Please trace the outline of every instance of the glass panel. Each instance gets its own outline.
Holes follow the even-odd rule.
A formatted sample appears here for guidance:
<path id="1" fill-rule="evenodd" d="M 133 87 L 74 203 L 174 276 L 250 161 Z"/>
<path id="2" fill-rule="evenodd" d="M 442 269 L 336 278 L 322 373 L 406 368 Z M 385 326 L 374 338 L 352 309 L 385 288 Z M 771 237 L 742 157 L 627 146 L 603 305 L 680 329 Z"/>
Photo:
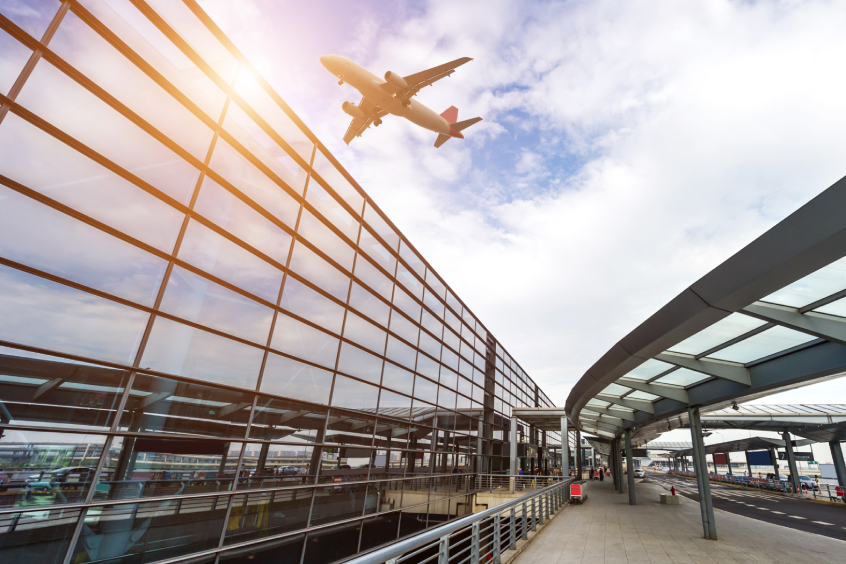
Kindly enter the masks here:
<path id="1" fill-rule="evenodd" d="M 323 442 L 324 430 L 326 419 L 327 409 L 294 401 L 260 396 L 257 404 L 256 411 L 250 431 L 250 437 L 257 440 L 276 441 L 283 441 L 287 444 L 293 445 L 312 444 L 316 442 Z M 295 465 L 305 467 L 310 460 L 306 459 Z M 302 446 L 293 447 L 289 449 L 302 450 Z"/>
<path id="2" fill-rule="evenodd" d="M 351 289 L 349 303 L 351 307 L 366 315 L 367 317 L 383 326 L 387 326 L 390 313 L 390 307 L 358 284 L 354 282 Z"/>
<path id="3" fill-rule="evenodd" d="M 200 498 L 186 503 L 170 500 L 89 508 L 85 518 L 85 526 L 71 554 L 71 562 L 100 561 L 146 563 L 168 558 L 172 558 L 217 547 L 229 498 L 224 496 L 217 498 Z"/>
<path id="4" fill-rule="evenodd" d="M 24 423 L 49 424 L 63 428 L 106 430 L 110 427 L 128 376 L 128 372 L 101 367 L 68 362 L 58 358 L 39 355 L 35 358 L 23 356 L 29 354 L 13 349 L 3 349 L 0 355 L 0 405 L 5 407 L 4 418 L 10 423 Z"/>
<path id="5" fill-rule="evenodd" d="M 161 304 L 161 310 L 190 321 L 239 337 L 252 341 L 263 346 L 267 343 L 273 314 L 273 310 L 254 301 L 182 268 L 175 265 Z"/>
<path id="6" fill-rule="evenodd" d="M 400 248 L 400 257 L 422 278 L 424 278 L 426 273 L 426 267 L 422 260 L 408 245 L 405 241 L 401 241 Z"/>
<path id="7" fill-rule="evenodd" d="M 612 383 L 607 386 L 601 393 L 616 396 L 620 396 L 625 393 L 631 391 L 631 389 L 617 384 Z"/>
<path id="8" fill-rule="evenodd" d="M 738 337 L 765 324 L 764 321 L 739 313 L 733 313 L 685 340 L 670 348 L 670 350 L 687 354 L 697 355 Z"/>
<path id="9" fill-rule="evenodd" d="M 97 359 L 132 365 L 138 344 L 147 322 L 148 314 L 101 298 L 0 265 L 0 317 L 7 322 L 0 324 L 0 339 Z"/>
<path id="10" fill-rule="evenodd" d="M 0 547 L 0 562 L 23 562 L 34 561 L 45 564 L 59 564 L 63 561 L 76 527 L 81 509 L 57 509 L 42 509 L 29 512 L 9 513 L 0 515 L 0 530 L 3 530 L 4 539 Z"/>
<path id="11" fill-rule="evenodd" d="M 360 533 L 360 522 L 353 525 L 343 525 L 333 528 L 321 530 L 308 534 L 303 564 L 323 564 L 329 562 L 334 562 L 349 557 L 357 552 Z"/>
<path id="12" fill-rule="evenodd" d="M 236 188 L 268 211 L 275 217 L 291 228 L 294 227 L 299 209 L 299 204 L 281 187 L 274 182 L 224 140 L 218 138 L 210 163 L 211 167 L 227 180 Z"/>
<path id="13" fill-rule="evenodd" d="M 371 289 L 386 299 L 391 300 L 393 292 L 393 283 L 367 260 L 360 256 L 356 259 L 355 270 L 355 276 Z"/>
<path id="14" fill-rule="evenodd" d="M 434 404 L 437 402 L 437 391 L 438 387 L 437 384 L 426 379 L 418 376 L 415 381 L 414 397 L 425 401 Z"/>
<path id="15" fill-rule="evenodd" d="M 338 370 L 350 375 L 358 377 L 377 384 L 381 381 L 382 359 L 360 349 L 347 343 L 343 343 L 338 363 Z M 343 405 L 338 403 L 333 403 L 333 405 Z M 336 392 L 334 398 L 338 397 Z M 375 408 L 375 404 L 371 406 Z"/>
<path id="16" fill-rule="evenodd" d="M 370 231 L 362 228 L 359 242 L 360 248 L 382 268 L 391 275 L 395 274 L 396 258 L 372 235 Z"/>
<path id="17" fill-rule="evenodd" d="M 95 476 L 96 468 L 106 437 L 101 435 L 43 432 L 16 430 L 4 430 L 0 442 L 0 466 L 3 479 L 0 488 L 0 508 L 58 505 L 83 502 Z"/>
<path id="18" fill-rule="evenodd" d="M 337 268 L 326 261 L 304 245 L 301 241 L 296 241 L 290 264 L 290 269 L 304 277 L 317 286 L 341 301 L 346 301 L 349 290 L 350 278 Z"/>
<path id="19" fill-rule="evenodd" d="M 224 93 L 160 31 L 127 0 L 83 0 L 82 4 L 133 50 L 212 118 L 217 121 L 226 97 Z"/>
<path id="20" fill-rule="evenodd" d="M 658 383 L 675 385 L 685 387 L 709 379 L 710 376 L 691 370 L 685 368 L 681 368 L 655 381 Z"/>
<path id="21" fill-rule="evenodd" d="M 242 443 L 197 439 L 180 439 L 149 437 L 115 437 L 96 487 L 94 501 L 112 501 L 124 499 L 174 496 L 229 491 L 234 480 Z M 199 500 L 187 500 L 181 503 L 185 509 L 207 507 Z"/>
<path id="22" fill-rule="evenodd" d="M 115 110 L 44 60 L 38 64 L 17 98 L 17 102 L 97 152 L 184 204 L 188 203 L 200 172 Z"/>
<path id="23" fill-rule="evenodd" d="M 58 8 L 57 4 L 50 0 L 30 0 L 26 2 L 11 1 L 2 3 L 2 14 L 25 31 L 35 38 L 40 40 L 56 13 Z"/>
<path id="24" fill-rule="evenodd" d="M 393 301 L 394 305 L 416 322 L 420 319 L 422 308 L 418 302 L 417 302 L 403 290 L 396 286 L 394 290 Z"/>
<path id="25" fill-rule="evenodd" d="M 641 391 L 634 391 L 626 396 L 626 398 L 647 400 L 648 401 L 653 401 L 660 398 L 660 396 Z"/>
<path id="26" fill-rule="evenodd" d="M 332 398 L 332 406 L 371 411 L 375 411 L 377 403 L 379 389 L 375 386 L 356 381 L 340 375 L 336 375 Z"/>
<path id="27" fill-rule="evenodd" d="M 230 134 L 284 182 L 297 193 L 302 194 L 304 189 L 307 174 L 293 158 L 257 124 L 237 104 L 231 103 L 228 108 L 223 126 Z M 239 72 L 250 72 L 245 68 Z"/>
<path id="28" fill-rule="evenodd" d="M 182 3 L 175 3 L 168 0 L 149 0 L 149 3 L 162 18 L 215 70 L 225 82 L 230 83 L 234 77 L 238 63 L 234 56 L 223 46 L 206 26 Z"/>
<path id="29" fill-rule="evenodd" d="M 401 315 L 394 313 L 391 317 L 391 322 L 390 327 L 391 331 L 404 339 L 413 345 L 416 345 L 418 341 L 419 327 Z"/>
<path id="30" fill-rule="evenodd" d="M 335 166 L 330 161 L 321 150 L 317 150 L 315 154 L 312 168 L 344 201 L 348 203 L 355 213 L 361 214 L 364 201 L 362 196 Z"/>
<path id="31" fill-rule="evenodd" d="M 292 236 L 228 191 L 209 178 L 205 176 L 194 210 L 253 247 L 283 265 L 287 264 L 288 255 L 291 247 Z"/>
<path id="32" fill-rule="evenodd" d="M 24 66 L 32 54 L 31 50 L 0 29 L 0 93 L 6 95 L 17 79 Z"/>
<path id="33" fill-rule="evenodd" d="M 427 330 L 434 335 L 435 339 L 442 339 L 444 331 L 443 328 L 443 324 L 441 323 L 427 312 L 423 310 L 422 316 L 421 325 Z"/>
<path id="34" fill-rule="evenodd" d="M 353 261 L 355 254 L 355 250 L 334 233 L 312 214 L 307 210 L 303 210 L 298 228 L 297 233 L 319 249 L 345 269 L 351 272 L 353 267 Z"/>
<path id="35" fill-rule="evenodd" d="M 674 365 L 653 359 L 649 359 L 638 367 L 625 374 L 624 378 L 629 378 L 642 381 L 648 380 L 661 373 L 671 369 Z"/>
<path id="36" fill-rule="evenodd" d="M 269 353 L 262 378 L 260 390 L 263 392 L 305 401 L 328 405 L 332 382 L 332 373 L 328 371 L 287 358 Z"/>
<path id="37" fill-rule="evenodd" d="M 249 346 L 160 317 L 156 319 L 140 365 L 154 370 L 231 386 L 249 389 L 255 389 L 263 354 L 261 349 Z"/>
<path id="38" fill-rule="evenodd" d="M 313 182 L 309 186 L 306 196 L 306 200 L 319 211 L 321 215 L 327 219 L 353 242 L 358 240 L 359 227 L 360 223 L 317 182 Z"/>
<path id="39" fill-rule="evenodd" d="M 824 313 L 841 317 L 846 317 L 846 298 L 841 298 L 843 299 L 838 300 L 814 310 L 817 312 Z"/>
<path id="40" fill-rule="evenodd" d="M 447 348 L 443 348 L 441 355 L 441 361 L 444 365 L 456 370 L 458 369 L 459 360 L 457 355 L 453 352 Z"/>
<path id="41" fill-rule="evenodd" d="M 73 12 L 68 11 L 50 44 L 50 48 L 66 61 L 117 99 L 200 161 L 204 161 L 208 152 L 213 132 L 193 114 L 77 17 Z"/>
<path id="42" fill-rule="evenodd" d="M 438 316 L 441 318 L 444 316 L 445 306 L 437 297 L 433 295 L 430 289 L 426 288 L 424 293 L 423 300 L 424 304 L 430 309 Z"/>
<path id="43" fill-rule="evenodd" d="M 256 76 L 253 72 L 242 69 L 236 81 L 235 90 L 259 115 L 272 128 L 308 163 L 310 163 L 314 147 L 314 144 L 305 134 L 262 87 L 258 82 Z"/>
<path id="44" fill-rule="evenodd" d="M 367 205 L 364 214 L 364 218 L 371 230 L 378 234 L 391 250 L 395 252 L 398 250 L 400 241 L 399 235 L 395 231 L 387 222 L 380 213 L 375 210 L 371 205 Z"/>
<path id="45" fill-rule="evenodd" d="M 386 353 L 386 357 L 404 366 L 409 369 L 414 369 L 417 354 L 415 349 L 403 343 L 394 337 L 389 335 Z"/>
<path id="46" fill-rule="evenodd" d="M 424 286 L 422 282 L 418 279 L 407 269 L 403 265 L 398 265 L 396 277 L 398 281 L 413 295 L 419 300 L 423 299 Z"/>
<path id="47" fill-rule="evenodd" d="M 763 298 L 762 301 L 800 308 L 845 289 L 846 289 L 846 258 L 842 258 L 791 284 Z"/>
<path id="48" fill-rule="evenodd" d="M 380 329 L 370 322 L 363 319 L 352 312 L 348 312 L 346 319 L 344 330 L 344 338 L 352 341 L 374 352 L 379 355 L 383 355 L 385 350 L 386 336 L 386 332 Z"/>
<path id="49" fill-rule="evenodd" d="M 776 326 L 714 353 L 708 357 L 740 363 L 747 363 L 808 342 L 816 339 L 816 337 L 780 326 Z"/>
<path id="50" fill-rule="evenodd" d="M 183 219 L 182 213 L 106 169 L 13 114 L 8 113 L 0 129 L 0 152 L 6 157 L 0 160 L 0 173 L 30 188 L 161 250 L 171 252 Z"/>
<path id="51" fill-rule="evenodd" d="M 442 299 L 446 299 L 446 288 L 444 284 L 432 270 L 427 270 L 426 277 L 426 282 L 431 289 L 433 290 L 434 294 L 438 296 Z"/>
<path id="52" fill-rule="evenodd" d="M 419 349 L 428 354 L 436 359 L 440 359 L 441 355 L 441 344 L 436 340 L 424 332 L 420 334 L 419 343 Z"/>
<path id="53" fill-rule="evenodd" d="M 297 535 L 280 539 L 275 539 L 262 543 L 251 545 L 221 553 L 219 562 L 223 564 L 253 564 L 267 562 L 271 562 L 275 564 L 299 564 L 302 554 L 304 535 Z M 273 512 L 273 518 L 264 519 L 261 523 L 267 527 L 276 527 L 279 518 L 285 519 L 286 514 L 292 513 L 291 508 L 295 507 L 292 499 L 287 502 L 289 509 L 283 512 Z M 227 528 L 226 544 L 239 542 L 247 538 L 241 537 L 235 532 Z M 261 538 L 275 533 L 265 532 L 257 527 L 254 533 L 256 537 Z M 272 504 L 276 502 L 276 497 L 283 499 L 286 494 L 276 493 Z M 291 518 L 295 523 L 297 510 L 294 510 L 295 516 Z M 309 505 L 311 497 L 309 489 L 308 500 Z M 241 522 L 236 522 L 235 526 L 239 526 Z M 227 527 L 234 526 L 230 523 Z M 248 514 L 245 509 L 244 515 Z"/>
<path id="54" fill-rule="evenodd" d="M 167 262 L 121 240 L 7 188 L 0 186 L 0 254 L 7 258 L 59 276 L 147 306 L 153 305 Z"/>
<path id="55" fill-rule="evenodd" d="M 390 362 L 386 362 L 384 368 L 382 379 L 382 386 L 410 395 L 412 394 L 414 382 L 414 374 Z"/>
<path id="56" fill-rule="evenodd" d="M 337 356 L 339 339 L 281 313 L 277 317 L 271 347 L 280 351 L 329 368 L 334 368 Z"/>
<path id="57" fill-rule="evenodd" d="M 279 294 L 283 275 L 282 271 L 205 226 L 192 219 L 187 228 L 177 257 L 199 268 L 210 274 L 237 286 L 275 304 Z"/>
<path id="58" fill-rule="evenodd" d="M 307 523 L 313 492 L 311 488 L 306 488 L 235 496 L 225 534 L 224 546 L 305 528 Z M 289 562 L 299 564 L 302 547 L 302 536 L 287 537 L 267 544 L 265 550 L 252 546 L 229 553 L 230 557 L 221 556 L 221 562 L 271 562 L 263 559 L 273 556 L 272 562 Z M 291 554 L 285 554 L 286 550 L 296 550 L 296 558 Z M 256 555 L 261 560 L 252 560 Z M 239 553 L 238 559 L 232 556 Z"/>
<path id="59" fill-rule="evenodd" d="M 298 281 L 289 276 L 286 281 L 281 303 L 281 307 L 336 334 L 340 334 L 344 313 L 344 308 Z"/>

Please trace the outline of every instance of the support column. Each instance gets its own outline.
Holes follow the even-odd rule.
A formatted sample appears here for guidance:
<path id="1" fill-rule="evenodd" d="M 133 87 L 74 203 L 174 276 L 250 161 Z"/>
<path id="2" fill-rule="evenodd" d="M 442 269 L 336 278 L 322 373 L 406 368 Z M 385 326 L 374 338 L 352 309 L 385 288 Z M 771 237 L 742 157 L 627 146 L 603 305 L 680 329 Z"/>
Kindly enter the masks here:
<path id="1" fill-rule="evenodd" d="M 631 505 L 637 505 L 634 477 L 634 468 L 632 452 L 631 437 L 631 431 L 628 429 L 625 430 L 625 440 L 626 456 L 628 472 L 629 503 Z"/>
<path id="2" fill-rule="evenodd" d="M 779 468 L 777 452 L 775 448 L 770 448 L 769 451 L 770 453 L 771 463 L 774 468 L 775 479 L 778 480 L 780 479 L 779 472 Z"/>
<path id="3" fill-rule="evenodd" d="M 577 480 L 582 480 L 582 457 L 581 438 L 580 431 L 576 429 L 576 448 L 575 452 L 576 456 L 577 474 Z"/>
<path id="4" fill-rule="evenodd" d="M 744 451 L 746 461 L 747 465 L 747 469 L 748 477 L 753 478 L 752 467 L 749 455 L 749 451 Z"/>
<path id="5" fill-rule="evenodd" d="M 717 468 L 717 466 L 715 454 L 712 454 L 711 457 L 715 472 L 716 475 L 719 475 Z M 706 459 L 707 461 L 707 457 L 706 455 Z M 706 462 L 706 466 L 707 468 L 707 464 Z"/>
<path id="6" fill-rule="evenodd" d="M 798 471 L 793 450 L 792 441 L 788 432 L 783 432 L 782 437 L 785 442 L 785 446 L 788 462 L 790 473 L 790 480 L 795 493 L 800 492 L 800 487 L 798 475 Z"/>
<path id="7" fill-rule="evenodd" d="M 626 480 L 623 473 L 622 454 L 622 446 L 621 441 L 619 438 L 617 441 L 617 454 L 618 468 L 620 479 L 619 481 L 620 491 L 621 494 L 625 494 L 627 487 Z"/>
<path id="8" fill-rule="evenodd" d="M 728 474 L 729 476 L 733 476 L 732 470 L 731 468 L 730 453 L 726 452 L 725 455 L 728 468 Z"/>
<path id="9" fill-rule="evenodd" d="M 513 415 L 511 421 L 510 454 L 510 475 L 515 476 L 518 474 L 517 461 L 518 446 L 517 417 Z"/>
<path id="10" fill-rule="evenodd" d="M 700 486 L 699 494 L 703 523 L 703 527 L 706 539 L 718 540 L 709 481 L 700 417 L 699 407 L 689 407 L 688 411 L 693 447 L 695 468 Z"/>
<path id="11" fill-rule="evenodd" d="M 844 464 L 844 457 L 840 442 L 835 440 L 830 442 L 829 443 L 833 461 L 835 467 L 838 483 L 841 486 L 846 486 L 846 464 Z"/>
<path id="12" fill-rule="evenodd" d="M 561 418 L 561 439 L 562 443 L 561 456 L 562 474 L 564 477 L 569 476 L 569 448 L 568 425 L 568 421 L 566 415 Z"/>

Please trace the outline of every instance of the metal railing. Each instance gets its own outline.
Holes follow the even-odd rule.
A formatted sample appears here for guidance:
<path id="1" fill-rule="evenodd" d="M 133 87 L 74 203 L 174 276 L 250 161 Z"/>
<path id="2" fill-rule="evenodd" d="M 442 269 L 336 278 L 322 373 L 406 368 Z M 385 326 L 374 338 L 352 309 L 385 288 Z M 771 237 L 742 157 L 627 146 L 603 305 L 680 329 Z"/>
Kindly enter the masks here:
<path id="1" fill-rule="evenodd" d="M 709 473 L 709 482 L 724 483 L 783 493 L 794 493 L 800 496 L 837 502 L 846 502 L 846 488 L 837 485 L 823 484 L 812 484 L 800 483 L 799 491 L 794 491 L 793 485 L 787 478 L 779 479 L 754 478 L 743 476 L 721 475 Z M 670 474 L 691 477 L 695 477 L 695 472 L 678 471 Z"/>
<path id="2" fill-rule="evenodd" d="M 346 564 L 472 564 L 500 564 L 502 552 L 516 548 L 518 540 L 527 540 L 529 533 L 549 519 L 569 500 L 569 484 L 576 479 L 569 477 L 549 477 L 481 475 L 476 478 L 483 480 L 491 478 L 511 480 L 518 478 L 535 479 L 549 479 L 551 484 L 476 514 L 470 515 L 349 560 Z M 490 481 L 489 486 L 496 482 Z"/>

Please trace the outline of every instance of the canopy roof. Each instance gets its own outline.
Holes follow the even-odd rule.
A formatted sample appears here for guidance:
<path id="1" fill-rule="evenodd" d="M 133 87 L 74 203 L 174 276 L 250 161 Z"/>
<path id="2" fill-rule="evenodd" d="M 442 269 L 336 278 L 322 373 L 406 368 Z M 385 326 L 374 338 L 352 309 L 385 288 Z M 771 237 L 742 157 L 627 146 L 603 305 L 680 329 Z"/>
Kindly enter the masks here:
<path id="1" fill-rule="evenodd" d="M 668 428 L 645 427 L 685 412 L 691 406 L 722 408 L 737 400 L 747 400 L 841 375 L 846 371 L 846 213 L 846 179 L 842 179 L 699 280 L 644 322 L 599 359 L 573 388 L 565 406 L 575 426 L 608 437 L 619 436 L 625 427 L 635 429 L 636 442 L 643 444 Z"/>
<path id="2" fill-rule="evenodd" d="M 566 411 L 562 408 L 512 408 L 512 415 L 537 428 L 544 431 L 560 431 L 561 427 L 561 418 L 566 416 Z"/>
<path id="3" fill-rule="evenodd" d="M 764 437 L 753 437 L 749 438 L 709 445 L 705 445 L 705 454 L 739 452 L 765 450 L 776 447 L 785 447 L 785 441 L 779 439 Z M 794 447 L 806 446 L 815 442 L 810 440 L 790 441 Z M 693 452 L 692 448 L 679 451 L 676 453 L 681 456 L 692 456 Z"/>

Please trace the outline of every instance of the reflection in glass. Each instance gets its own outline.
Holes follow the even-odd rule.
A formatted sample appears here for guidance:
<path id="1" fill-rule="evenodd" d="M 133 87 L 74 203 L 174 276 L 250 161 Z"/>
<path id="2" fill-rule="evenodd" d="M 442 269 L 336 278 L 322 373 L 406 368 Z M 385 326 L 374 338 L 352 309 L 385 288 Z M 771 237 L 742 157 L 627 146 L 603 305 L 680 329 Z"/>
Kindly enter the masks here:
<path id="1" fill-rule="evenodd" d="M 4 3 L 2 14 L 33 37 L 40 40 L 57 12 L 58 4 L 49 0 L 31 0 L 26 3 L 18 3 L 16 2 Z"/>
<path id="2" fill-rule="evenodd" d="M 363 383 L 340 375 L 336 375 L 331 404 L 336 407 L 343 407 L 352 409 L 367 410 L 373 410 L 376 408 L 379 389 L 375 386 Z"/>
<path id="3" fill-rule="evenodd" d="M 111 425 L 128 377 L 128 372 L 103 367 L 67 362 L 55 357 L 23 357 L 29 354 L 6 348 L 0 356 L 0 407 L 8 423 L 27 423 L 50 424 L 65 429 L 96 429 L 107 430 Z"/>
<path id="4" fill-rule="evenodd" d="M 307 523 L 313 492 L 312 488 L 290 489 L 272 492 L 235 495 L 226 529 L 224 545 L 228 545 L 305 528 Z M 290 550 L 294 544 L 302 546 L 301 540 L 287 538 L 281 545 Z M 300 552 L 297 552 L 295 562 L 299 562 Z M 294 478 L 287 478 L 289 482 L 299 481 Z M 250 552 L 257 552 L 253 547 Z"/>
<path id="5" fill-rule="evenodd" d="M 382 386 L 410 395 L 413 391 L 414 377 L 413 373 L 390 362 L 386 362 L 384 368 L 382 379 Z"/>
<path id="6" fill-rule="evenodd" d="M 179 258 L 215 276 L 250 292 L 272 303 L 276 303 L 283 275 L 282 271 L 205 226 L 193 220 L 189 222 L 179 252 Z"/>
<path id="7" fill-rule="evenodd" d="M 79 518 L 81 509 L 50 508 L 26 512 L 7 513 L 0 515 L 0 530 L 3 530 L 3 542 L 0 546 L 0 562 L 37 562 L 41 564 L 62 564 Z"/>
<path id="8" fill-rule="evenodd" d="M 97 359 L 131 365 L 149 314 L 68 287 L 0 265 L 0 318 L 17 322 L 0 324 L 0 339 Z"/>
<path id="9" fill-rule="evenodd" d="M 249 436 L 254 440 L 282 441 L 286 443 L 309 443 L 322 442 L 326 418 L 327 409 L 323 407 L 310 405 L 295 401 L 259 396 L 256 409 Z"/>
<path id="10" fill-rule="evenodd" d="M 177 210 L 67 146 L 14 114 L 8 113 L 0 129 L 0 151 L 6 158 L 0 159 L 0 173 L 26 186 L 163 251 L 171 252 L 184 215 Z"/>
<path id="11" fill-rule="evenodd" d="M 95 228 L 0 185 L 0 252 L 4 257 L 150 307 L 157 293 L 167 264 L 164 260 Z"/>
<path id="12" fill-rule="evenodd" d="M 344 308 L 288 275 L 282 297 L 281 307 L 330 331 L 340 334 L 344 315 Z"/>
<path id="13" fill-rule="evenodd" d="M 281 221 L 291 228 L 295 225 L 296 217 L 300 206 L 292 197 L 223 139 L 217 140 L 210 164 L 212 168 L 248 197 L 260 205 Z"/>
<path id="14" fill-rule="evenodd" d="M 40 60 L 16 101 L 82 143 L 184 204 L 188 203 L 200 172 L 115 110 L 44 60 Z"/>
<path id="15" fill-rule="evenodd" d="M 317 182 L 313 182 L 309 186 L 306 196 L 307 202 L 316 208 L 323 217 L 327 219 L 353 242 L 357 242 L 359 230 L 359 222 L 330 194 Z"/>
<path id="16" fill-rule="evenodd" d="M 348 271 L 352 271 L 355 250 L 346 242 L 333 232 L 308 210 L 303 210 L 298 227 L 298 234 L 305 238 L 308 242 L 315 246 L 337 263 Z"/>
<path id="17" fill-rule="evenodd" d="M 343 342 L 338 362 L 338 370 L 345 373 L 374 383 L 379 384 L 381 377 L 382 363 L 382 359 L 367 352 L 348 343 Z M 333 405 L 341 405 L 337 403 Z"/>
<path id="18" fill-rule="evenodd" d="M 364 199 L 360 193 L 352 185 L 340 171 L 324 154 L 322 150 L 316 150 L 312 167 L 314 170 L 353 210 L 356 214 L 361 214 Z"/>
<path id="19" fill-rule="evenodd" d="M 383 326 L 387 326 L 390 312 L 390 307 L 357 283 L 353 282 L 350 293 L 349 305 L 365 315 L 372 320 Z"/>
<path id="20" fill-rule="evenodd" d="M 271 309 L 181 267 L 175 266 L 172 271 L 161 305 L 161 310 L 185 319 L 262 345 L 266 344 L 273 314 Z"/>
<path id="21" fill-rule="evenodd" d="M 349 289 L 350 281 L 348 276 L 315 253 L 299 240 L 295 243 L 290 263 L 290 269 L 308 280 L 339 300 L 346 301 Z"/>
<path id="22" fill-rule="evenodd" d="M 260 388 L 262 392 L 288 397 L 294 399 L 323 404 L 328 404 L 332 381 L 332 372 L 322 369 L 271 353 L 267 359 Z"/>
<path id="23" fill-rule="evenodd" d="M 344 330 L 344 337 L 374 352 L 379 355 L 383 355 L 385 350 L 386 336 L 386 332 L 376 326 L 353 313 L 349 312 L 346 318 Z"/>
<path id="24" fill-rule="evenodd" d="M 368 261 L 362 257 L 360 255 L 356 261 L 355 270 L 355 276 L 365 284 L 372 290 L 380 295 L 387 300 L 391 300 L 393 292 L 393 283 Z"/>
<path id="25" fill-rule="evenodd" d="M 206 381 L 249 389 L 255 389 L 263 354 L 262 350 L 170 320 L 160 317 L 155 320 L 140 366 L 154 370 Z"/>
<path id="26" fill-rule="evenodd" d="M 271 347 L 278 350 L 305 360 L 319 364 L 328 368 L 334 368 L 336 360 L 339 340 L 332 336 L 284 314 L 280 313 L 277 317 Z"/>
<path id="27" fill-rule="evenodd" d="M 365 227 L 361 232 L 359 245 L 361 249 L 377 264 L 392 276 L 395 272 L 397 262 L 396 259 L 384 245 L 380 242 Z M 379 291 L 379 286 L 370 286 L 375 290 Z M 366 283 L 368 279 L 362 278 Z"/>
<path id="28" fill-rule="evenodd" d="M 409 369 L 414 369 L 417 354 L 415 349 L 400 341 L 393 336 L 389 336 L 387 348 L 385 353 L 387 358 Z"/>
<path id="29" fill-rule="evenodd" d="M 201 551 L 217 547 L 228 502 L 228 496 L 199 498 L 184 502 L 172 500 L 94 507 L 88 509 L 79 539 L 72 551 L 71 562 L 99 561 L 147 563 Z"/>
<path id="30" fill-rule="evenodd" d="M 82 21 L 73 12 L 69 11 L 50 43 L 50 48 L 66 61 L 125 105 L 200 161 L 205 160 L 213 132 L 194 115 Z"/>
<path id="31" fill-rule="evenodd" d="M 299 564 L 302 553 L 304 535 L 294 535 L 279 539 L 275 539 L 262 543 L 250 545 L 221 553 L 219 561 L 222 564 L 254 564 L 259 563 L 290 564 Z"/>
<path id="32" fill-rule="evenodd" d="M 282 265 L 286 264 L 291 245 L 292 237 L 284 230 L 208 177 L 205 177 L 194 210 L 256 249 L 262 252 Z"/>
<path id="33" fill-rule="evenodd" d="M 399 287 L 395 287 L 394 291 L 393 302 L 395 306 L 416 322 L 420 320 L 422 308 L 419 303 L 415 301 L 411 296 Z"/>

